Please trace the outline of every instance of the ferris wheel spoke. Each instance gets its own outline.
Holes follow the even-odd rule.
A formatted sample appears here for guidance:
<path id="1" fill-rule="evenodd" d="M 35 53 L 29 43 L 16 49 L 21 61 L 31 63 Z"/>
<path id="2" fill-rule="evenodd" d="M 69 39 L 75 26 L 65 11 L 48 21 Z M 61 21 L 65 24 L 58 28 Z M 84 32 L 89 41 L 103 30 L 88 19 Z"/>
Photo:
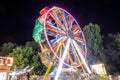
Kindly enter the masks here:
<path id="1" fill-rule="evenodd" d="M 73 26 L 73 30 L 72 30 L 74 33 L 80 30 L 80 27 L 78 25 L 74 24 Z"/>
<path id="2" fill-rule="evenodd" d="M 55 32 L 49 30 L 48 32 L 47 30 L 47 36 L 50 37 L 56 37 L 56 36 Z"/>
<path id="3" fill-rule="evenodd" d="M 56 37 L 56 34 L 52 33 L 47 33 L 47 36 L 50 37 Z"/>
<path id="4" fill-rule="evenodd" d="M 66 57 L 66 63 L 69 64 L 69 60 L 71 62 L 73 62 L 71 57 L 70 54 L 69 49 Z M 63 49 L 67 48 L 66 47 L 65 43 L 62 44 Z M 63 54 L 62 53 L 62 55 L 63 55 Z M 62 59 L 62 56 L 61 57 Z"/>
<path id="5" fill-rule="evenodd" d="M 58 33 L 64 35 L 66 35 L 64 34 L 66 33 L 61 30 L 57 29 L 57 28 L 50 25 L 45 26 L 47 27 L 47 29 L 53 32 Z"/>
<path id="6" fill-rule="evenodd" d="M 76 41 L 73 40 L 74 44 L 74 46 L 78 46 L 77 47 L 80 51 L 80 53 L 81 51 L 84 56 L 86 53 L 84 49 L 83 51 L 83 48 L 79 45 L 78 45 Z"/>
<path id="7" fill-rule="evenodd" d="M 68 29 L 72 29 L 72 25 L 74 20 L 73 19 L 71 15 L 69 15 L 68 18 Z"/>
<path id="8" fill-rule="evenodd" d="M 67 39 L 67 37 L 63 36 L 64 37 L 59 38 L 56 42 L 60 43 L 64 43 Z"/>
<path id="9" fill-rule="evenodd" d="M 76 58 L 76 62 L 78 63 L 79 66 L 81 63 L 80 58 L 73 44 L 73 40 L 71 44 L 72 46 L 72 50 L 75 54 Z"/>
<path id="10" fill-rule="evenodd" d="M 77 61 L 78 59 L 76 55 L 76 49 L 75 51 L 72 41 L 71 43 L 71 49 L 72 53 L 71 54 L 73 58 L 74 63 L 75 63 L 79 62 Z"/>
<path id="11" fill-rule="evenodd" d="M 85 43 L 85 40 L 83 36 L 82 35 L 82 31 L 81 30 L 76 33 L 74 33 L 74 38 L 77 42 L 84 43 Z"/>
<path id="12" fill-rule="evenodd" d="M 66 26 L 66 22 L 63 14 L 63 11 L 59 9 L 59 12 L 64 25 L 64 28 Z M 66 29 L 65 30 L 66 32 Z"/>
<path id="13" fill-rule="evenodd" d="M 85 42 L 85 39 L 81 38 L 77 36 L 75 36 L 75 40 L 76 40 L 83 43 Z"/>
<path id="14" fill-rule="evenodd" d="M 82 31 L 80 30 L 76 30 L 78 31 L 74 32 L 74 35 L 82 34 Z"/>
<path id="15" fill-rule="evenodd" d="M 65 58 L 66 58 L 69 48 L 70 44 L 70 37 L 67 41 L 66 46 L 64 51 L 60 62 L 58 68 L 55 78 L 55 80 L 58 80 L 59 75 L 61 72 Z"/>
<path id="16" fill-rule="evenodd" d="M 61 23 L 60 18 L 59 18 L 57 13 L 56 13 L 53 9 L 50 13 L 51 16 L 59 26 L 62 30 L 65 30 L 64 25 Z"/>
<path id="17" fill-rule="evenodd" d="M 65 30 L 64 26 L 61 21 L 60 17 L 60 13 L 58 17 L 58 13 L 57 12 L 53 10 L 53 14 L 55 15 L 57 20 L 59 21 L 60 25 L 59 26 L 64 30 Z"/>
<path id="18" fill-rule="evenodd" d="M 54 47 L 56 47 L 56 44 L 62 44 L 68 39 L 64 37 L 62 37 L 58 39 L 51 45 Z"/>
<path id="19" fill-rule="evenodd" d="M 53 49 L 56 50 L 59 44 L 60 43 L 56 43 L 52 44 Z"/>
<path id="20" fill-rule="evenodd" d="M 55 54 L 58 55 L 59 55 L 60 58 L 60 54 L 56 54 L 58 53 L 62 53 L 60 52 L 61 48 L 61 44 L 58 43 L 56 46 L 55 48 L 54 46 Z"/>
<path id="21" fill-rule="evenodd" d="M 51 26 L 55 28 L 57 28 L 57 29 L 62 31 L 62 29 L 60 27 L 56 26 L 55 25 L 55 24 L 49 21 L 47 21 L 47 25 Z"/>
<path id="22" fill-rule="evenodd" d="M 65 23 L 65 27 L 67 31 L 68 29 L 68 23 L 66 17 L 69 15 L 63 11 L 64 12 L 62 12 Z"/>
<path id="23" fill-rule="evenodd" d="M 61 60 L 63 49 L 62 50 L 63 46 L 63 45 L 61 45 L 59 51 L 60 52 L 59 57 Z"/>
<path id="24" fill-rule="evenodd" d="M 88 72 L 88 73 L 92 73 L 91 72 L 85 60 L 85 58 L 82 53 L 83 53 L 77 44 L 74 40 L 72 40 L 73 42 L 73 46 L 74 44 L 75 48 L 79 55 L 84 66 Z"/>
<path id="25" fill-rule="evenodd" d="M 56 26 L 51 22 L 47 22 L 47 25 L 60 31 L 65 34 L 66 33 L 62 30 L 60 30 L 62 29 Z"/>

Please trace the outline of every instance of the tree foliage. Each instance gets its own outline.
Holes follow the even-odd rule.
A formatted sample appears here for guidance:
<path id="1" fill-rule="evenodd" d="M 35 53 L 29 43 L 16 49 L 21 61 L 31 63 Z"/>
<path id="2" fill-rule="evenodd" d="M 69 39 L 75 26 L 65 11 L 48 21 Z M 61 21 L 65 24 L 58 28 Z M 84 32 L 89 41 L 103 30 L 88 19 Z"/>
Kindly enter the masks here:
<path id="1" fill-rule="evenodd" d="M 9 43 L 4 43 L 1 47 L 0 52 L 0 56 L 7 56 L 12 50 L 14 48 L 17 46 L 15 43 L 7 42 Z"/>
<path id="2" fill-rule="evenodd" d="M 29 47 L 33 47 L 32 48 L 34 55 L 32 61 L 33 59 L 33 63 L 31 60 L 31 64 L 36 67 L 33 69 L 35 70 L 37 74 L 44 74 L 47 68 L 46 69 L 45 65 L 42 64 L 40 57 L 38 54 L 39 50 L 40 52 L 38 44 L 35 42 L 33 41 L 29 42 L 31 41 L 27 41 L 25 44 L 25 46 Z M 36 55 L 38 56 L 35 56 Z"/>
<path id="3" fill-rule="evenodd" d="M 84 26 L 83 29 L 84 34 L 86 39 L 88 50 L 88 57 L 87 55 L 89 63 L 92 64 L 96 63 L 100 61 L 103 61 L 104 59 L 104 58 L 103 54 L 104 56 L 102 42 L 103 42 L 102 37 L 100 33 L 101 29 L 100 31 L 100 26 L 96 24 L 89 23 L 89 24 Z"/>
<path id="4" fill-rule="evenodd" d="M 16 65 L 18 69 L 25 68 L 23 67 L 30 66 L 34 66 L 34 70 L 33 70 L 35 74 L 39 74 L 39 75 L 44 73 L 46 69 L 46 68 L 41 62 L 38 55 L 36 50 L 33 50 L 38 47 L 36 46 L 35 46 L 34 42 L 28 42 L 24 45 L 26 46 L 17 46 L 15 49 L 14 47 L 13 51 L 8 55 L 14 57 L 14 65 Z"/>
<path id="5" fill-rule="evenodd" d="M 113 74 L 116 72 L 120 71 L 120 66 L 119 68 L 120 64 L 120 34 L 118 33 L 116 34 L 107 34 L 109 35 L 105 38 L 104 43 L 106 54 L 107 64 L 107 68 L 110 73 Z"/>
<path id="6" fill-rule="evenodd" d="M 31 54 L 34 54 L 32 52 L 32 48 L 30 47 L 18 46 L 14 49 L 13 50 L 12 52 L 11 52 L 9 56 L 10 56 L 14 57 L 14 65 L 16 65 L 18 69 L 19 67 L 20 69 L 23 68 L 28 65 L 31 59 L 29 61 L 29 56 L 30 58 Z"/>

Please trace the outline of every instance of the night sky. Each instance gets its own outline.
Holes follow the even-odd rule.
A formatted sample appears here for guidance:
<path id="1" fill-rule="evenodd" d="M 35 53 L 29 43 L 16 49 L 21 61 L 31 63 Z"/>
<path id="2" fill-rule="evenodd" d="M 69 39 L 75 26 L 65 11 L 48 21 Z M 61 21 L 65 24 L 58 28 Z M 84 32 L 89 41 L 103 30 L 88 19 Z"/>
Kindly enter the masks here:
<path id="1" fill-rule="evenodd" d="M 32 29 L 34 28 L 34 24 L 35 20 L 39 15 L 39 11 L 46 6 L 50 7 L 55 6 L 61 7 L 63 8 L 73 15 L 78 22 L 80 24 L 81 28 L 86 25 L 90 22 L 97 24 L 101 26 L 101 33 L 103 34 L 120 32 L 120 28 L 119 30 L 120 24 L 119 26 L 120 20 L 120 3 L 114 0 L 76 0 L 18 0 L 1 0 L 0 3 L 0 44 L 4 42 L 8 42 L 10 41 L 15 42 L 21 44 L 25 43 L 27 41 L 32 41 Z"/>

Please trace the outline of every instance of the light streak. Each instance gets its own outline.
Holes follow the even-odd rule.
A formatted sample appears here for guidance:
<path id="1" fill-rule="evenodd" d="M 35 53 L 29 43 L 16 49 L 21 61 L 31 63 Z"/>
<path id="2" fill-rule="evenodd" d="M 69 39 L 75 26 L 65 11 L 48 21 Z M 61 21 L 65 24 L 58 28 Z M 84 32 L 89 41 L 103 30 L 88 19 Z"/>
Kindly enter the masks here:
<path id="1" fill-rule="evenodd" d="M 66 57 L 69 47 L 70 41 L 70 37 L 67 42 L 66 48 L 65 49 L 61 60 L 59 64 L 57 72 L 55 78 L 55 80 L 58 80 L 59 77 L 61 72 L 64 60 Z"/>
<path id="2" fill-rule="evenodd" d="M 73 45 L 74 45 L 77 51 L 78 52 L 81 59 L 83 63 L 83 64 L 90 75 L 91 72 L 83 56 L 81 53 L 81 51 L 77 46 L 76 42 L 73 40 L 71 41 L 73 41 Z"/>

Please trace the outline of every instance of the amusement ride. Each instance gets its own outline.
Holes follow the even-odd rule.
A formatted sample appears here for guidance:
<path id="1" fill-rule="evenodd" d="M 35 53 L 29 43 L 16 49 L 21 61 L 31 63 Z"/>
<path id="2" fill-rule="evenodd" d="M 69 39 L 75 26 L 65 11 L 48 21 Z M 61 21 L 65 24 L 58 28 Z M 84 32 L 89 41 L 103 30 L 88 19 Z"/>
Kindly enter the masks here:
<path id="1" fill-rule="evenodd" d="M 88 65 L 86 57 L 87 53 L 87 49 L 86 42 L 84 35 L 80 26 L 73 16 L 68 12 L 62 8 L 54 6 L 51 8 L 46 7 L 41 10 L 40 13 L 39 17 L 37 18 L 35 22 L 35 26 L 33 30 L 33 37 L 35 41 L 36 42 L 38 43 L 41 51 L 39 53 L 41 59 L 43 64 L 47 67 L 48 67 L 46 72 L 44 76 L 44 80 L 63 80 L 60 78 L 64 76 L 64 80 L 67 80 L 64 75 L 70 75 L 79 72 L 77 76 L 79 77 L 75 80 L 81 79 L 82 80 L 79 76 L 83 74 L 84 74 L 86 78 L 88 76 L 85 74 L 91 74 L 91 71 Z M 69 80 L 73 80 L 72 78 L 70 79 L 69 77 Z"/>

